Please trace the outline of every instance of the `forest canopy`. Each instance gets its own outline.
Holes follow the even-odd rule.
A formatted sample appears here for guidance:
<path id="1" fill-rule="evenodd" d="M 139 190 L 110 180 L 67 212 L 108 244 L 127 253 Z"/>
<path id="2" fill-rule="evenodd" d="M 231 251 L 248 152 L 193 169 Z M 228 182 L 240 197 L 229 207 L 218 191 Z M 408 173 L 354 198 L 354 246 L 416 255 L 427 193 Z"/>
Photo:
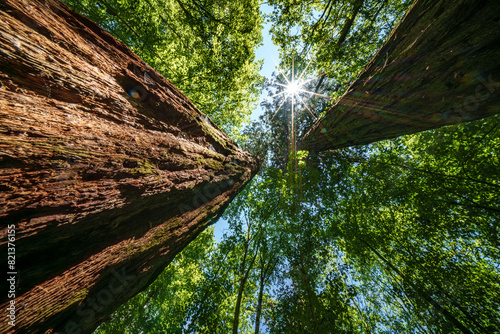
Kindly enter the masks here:
<path id="1" fill-rule="evenodd" d="M 263 164 L 258 175 L 229 206 L 221 220 L 229 223 L 222 240 L 215 240 L 213 226 L 205 231 L 172 262 L 149 288 L 119 308 L 96 333 L 476 333 L 496 333 L 500 327 L 500 249 L 499 238 L 500 198 L 500 120 L 498 116 L 333 151 L 314 153 L 300 150 L 296 143 L 337 98 L 341 96 L 385 41 L 387 36 L 411 5 L 410 0 L 326 0 L 322 1 L 270 0 L 271 12 L 261 13 L 259 1 L 137 0 L 65 0 L 74 9 L 102 26 L 178 87 L 207 115 L 247 150 L 261 157 Z M 270 34 L 280 53 L 279 69 L 266 81 L 259 73 L 262 64 L 254 59 L 265 21 L 271 24 Z M 283 91 L 291 78 L 309 79 L 302 88 L 317 95 L 305 93 L 297 104 Z M 268 98 L 261 103 L 264 113 L 258 120 L 249 124 L 249 116 L 257 104 L 261 89 L 267 90 Z"/>

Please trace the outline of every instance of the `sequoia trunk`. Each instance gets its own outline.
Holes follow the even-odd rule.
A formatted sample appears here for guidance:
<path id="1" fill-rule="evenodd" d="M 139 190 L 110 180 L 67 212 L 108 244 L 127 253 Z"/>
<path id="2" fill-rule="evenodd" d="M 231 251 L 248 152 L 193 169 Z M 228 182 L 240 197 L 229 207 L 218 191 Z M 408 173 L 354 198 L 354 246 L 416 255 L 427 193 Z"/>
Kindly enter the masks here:
<path id="1" fill-rule="evenodd" d="M 302 139 L 302 149 L 313 151 L 323 151 L 369 143 L 439 127 L 483 118 L 500 112 L 500 15 L 500 2 L 495 0 L 416 0 L 406 15 L 393 31 L 384 45 L 340 100 L 327 111 L 326 115 L 317 121 Z"/>
<path id="2" fill-rule="evenodd" d="M 15 300 L 2 293 L 0 333 L 62 332 L 69 333 L 90 333 L 120 305 L 147 287 L 179 252 L 217 217 L 257 170 L 258 162 L 241 149 L 189 101 L 178 89 L 147 65 L 126 47 L 96 25 L 55 0 L 7 0 L 0 3 L 0 174 L 1 268 L 12 272 Z M 15 327 L 7 323 L 4 312 L 15 301 Z M 7 254 L 15 251 L 15 263 L 7 263 Z M 15 233 L 15 241 L 8 245 L 7 232 Z"/>

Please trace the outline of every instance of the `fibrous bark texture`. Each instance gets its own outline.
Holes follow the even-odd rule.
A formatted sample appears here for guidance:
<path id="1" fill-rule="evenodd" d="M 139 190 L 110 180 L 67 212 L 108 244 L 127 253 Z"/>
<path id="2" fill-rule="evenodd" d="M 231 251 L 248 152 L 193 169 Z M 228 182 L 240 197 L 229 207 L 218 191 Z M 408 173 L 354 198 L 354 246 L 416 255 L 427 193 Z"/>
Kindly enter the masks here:
<path id="1" fill-rule="evenodd" d="M 302 139 L 301 148 L 312 151 L 322 151 L 369 143 L 421 131 L 483 118 L 500 112 L 500 16 L 500 0 L 416 0 L 403 19 L 391 33 L 387 41 L 344 95 L 327 111 L 326 115 L 317 121 Z"/>
<path id="2" fill-rule="evenodd" d="M 15 326 L 8 325 L 5 311 L 11 301 L 4 292 L 1 297 L 2 319 L 0 333 L 89 333 L 121 304 L 148 286 L 180 251 L 215 219 L 258 169 L 258 162 L 223 133 L 174 86 L 142 61 L 126 47 L 96 25 L 55 0 L 7 0 L 0 3 L 0 216 L 2 230 L 0 267 L 7 271 L 7 226 L 15 224 L 15 269 L 15 309 Z"/>

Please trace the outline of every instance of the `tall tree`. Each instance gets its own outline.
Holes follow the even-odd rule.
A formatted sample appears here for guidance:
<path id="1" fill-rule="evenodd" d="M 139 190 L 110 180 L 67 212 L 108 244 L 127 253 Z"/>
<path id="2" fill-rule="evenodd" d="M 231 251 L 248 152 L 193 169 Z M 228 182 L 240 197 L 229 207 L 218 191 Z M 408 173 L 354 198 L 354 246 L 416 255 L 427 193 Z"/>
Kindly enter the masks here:
<path id="1" fill-rule="evenodd" d="M 161 292 L 141 295 L 148 303 L 139 310 L 132 303 L 125 307 L 139 318 L 144 320 L 144 324 L 135 323 L 127 330 L 149 332 L 167 330 L 190 333 L 228 333 L 236 327 L 238 332 L 315 333 L 458 333 L 462 332 L 491 333 L 498 329 L 499 233 L 498 183 L 499 173 L 498 115 L 479 120 L 369 144 L 327 152 L 311 153 L 293 150 L 292 128 L 303 134 L 311 122 L 310 111 L 296 105 L 294 124 L 284 95 L 278 95 L 268 104 L 262 121 L 242 131 L 245 148 L 259 154 L 267 164 L 253 181 L 232 203 L 225 216 L 229 223 L 229 231 L 218 245 L 206 246 L 210 251 L 201 256 L 197 266 L 186 268 L 193 277 L 178 277 Z M 292 0 L 272 1 L 282 7 L 284 17 L 275 16 L 285 63 L 289 65 L 294 58 L 298 74 L 308 66 L 312 73 L 325 73 L 323 81 L 311 80 L 306 89 L 336 96 L 333 90 L 346 85 L 380 46 L 408 1 L 350 0 L 303 2 Z M 170 322 L 156 305 L 165 305 L 165 297 L 182 293 L 181 303 L 192 300 L 187 307 L 175 307 Z M 318 115 L 327 103 L 310 99 L 311 113 Z M 302 49 L 317 48 L 315 61 L 308 52 L 297 52 Z M 281 74 L 272 81 L 287 84 Z M 122 309 L 112 317 L 114 321 L 125 314 Z M 281 66 L 285 75 L 289 75 L 286 66 Z M 279 85 L 277 93 L 287 88 Z M 324 48 L 325 44 L 339 47 Z"/>
<path id="2" fill-rule="evenodd" d="M 121 304 L 151 284 L 179 252 L 214 220 L 258 169 L 258 162 L 241 149 L 203 114 L 176 88 L 126 47 L 96 25 L 55 0 L 41 1 L 10 0 L 1 4 L 0 50 L 1 160 L 0 179 L 3 229 L 15 230 L 15 264 L 11 264 L 10 271 L 17 273 L 15 285 L 16 327 L 2 321 L 0 331 L 7 333 L 44 331 L 89 333 Z M 1 248 L 5 254 L 12 249 L 12 240 L 1 239 Z M 3 294 L 1 304 L 4 311 L 10 303 Z M 7 268 L 7 257 L 2 257 L 2 267 Z"/>
<path id="3" fill-rule="evenodd" d="M 302 149 L 314 151 L 322 151 L 368 143 L 434 128 L 483 118 L 498 113 L 500 109 L 499 87 L 500 67 L 496 60 L 500 55 L 500 30 L 490 28 L 498 25 L 498 15 L 500 5 L 499 1 L 463 1 L 459 3 L 449 0 L 434 1 L 428 0 L 417 0 L 392 33 L 384 45 L 338 102 L 327 111 L 326 115 L 317 121 L 302 139 Z"/>

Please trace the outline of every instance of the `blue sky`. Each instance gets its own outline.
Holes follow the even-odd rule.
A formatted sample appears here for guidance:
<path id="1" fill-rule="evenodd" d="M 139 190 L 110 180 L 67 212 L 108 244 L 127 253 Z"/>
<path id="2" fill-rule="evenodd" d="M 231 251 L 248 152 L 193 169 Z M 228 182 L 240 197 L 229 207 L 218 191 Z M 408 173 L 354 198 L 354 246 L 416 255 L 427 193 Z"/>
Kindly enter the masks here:
<path id="1" fill-rule="evenodd" d="M 270 78 L 272 73 L 279 62 L 279 56 L 278 49 L 273 43 L 270 36 L 269 31 L 270 26 L 271 28 L 271 23 L 265 23 L 263 27 L 262 33 L 263 37 L 263 45 L 258 48 L 256 52 L 256 60 L 264 60 L 264 62 L 260 73 L 268 79 Z M 258 120 L 258 118 L 263 112 L 259 102 L 259 106 L 253 111 L 251 116 L 251 120 Z M 266 14 L 272 12 L 272 7 L 265 4 L 261 4 L 261 12 Z M 260 101 L 261 101 L 268 96 L 265 95 L 265 91 L 261 91 Z"/>

